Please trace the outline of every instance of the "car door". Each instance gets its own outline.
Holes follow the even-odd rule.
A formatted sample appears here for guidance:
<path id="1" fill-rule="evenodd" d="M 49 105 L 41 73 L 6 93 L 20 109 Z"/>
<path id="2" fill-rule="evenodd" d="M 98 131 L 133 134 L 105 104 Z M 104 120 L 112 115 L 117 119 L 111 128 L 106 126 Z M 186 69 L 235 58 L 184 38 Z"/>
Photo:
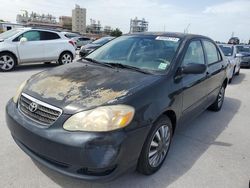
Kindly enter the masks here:
<path id="1" fill-rule="evenodd" d="M 204 47 L 205 55 L 208 67 L 207 72 L 207 83 L 208 101 L 210 104 L 215 101 L 219 92 L 220 87 L 222 86 L 223 80 L 225 77 L 225 71 L 226 67 L 223 61 L 222 56 L 218 48 L 212 41 L 205 39 L 203 39 L 202 42 Z"/>
<path id="2" fill-rule="evenodd" d="M 17 43 L 17 47 L 20 60 L 20 62 L 29 62 L 42 61 L 44 58 L 44 48 L 43 41 L 41 41 L 41 35 L 39 31 L 35 30 L 31 30 L 24 33 L 15 39 L 15 40 Z M 27 41 L 23 42 L 20 41 L 21 37 L 22 39 L 23 37 L 27 39 Z"/>
<path id="3" fill-rule="evenodd" d="M 183 75 L 182 79 L 183 91 L 182 117 L 184 119 L 193 117 L 204 109 L 205 109 L 207 97 L 206 80 L 206 72 L 205 72 L 201 74 L 189 74 Z M 198 40 L 192 40 L 189 45 L 183 58 L 181 66 L 184 66 L 190 63 L 204 64 L 206 65 L 203 47 L 201 41 L 197 39 Z"/>
<path id="4" fill-rule="evenodd" d="M 61 43 L 65 43 L 65 41 L 59 39 L 61 39 L 61 38 L 57 33 L 48 31 L 40 31 L 41 35 L 41 40 L 43 41 L 44 49 L 44 60 L 49 61 L 56 60 L 58 59 L 61 52 L 61 50 L 64 45 Z"/>

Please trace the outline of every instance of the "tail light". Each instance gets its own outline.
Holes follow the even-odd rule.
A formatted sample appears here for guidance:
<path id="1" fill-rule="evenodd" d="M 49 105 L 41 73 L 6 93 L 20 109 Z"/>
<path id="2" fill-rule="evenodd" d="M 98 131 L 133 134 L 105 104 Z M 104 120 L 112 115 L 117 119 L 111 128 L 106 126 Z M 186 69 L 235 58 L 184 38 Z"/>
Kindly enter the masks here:
<path id="1" fill-rule="evenodd" d="M 74 47 L 75 45 L 75 43 L 74 42 L 70 40 L 69 43 L 73 45 Z"/>

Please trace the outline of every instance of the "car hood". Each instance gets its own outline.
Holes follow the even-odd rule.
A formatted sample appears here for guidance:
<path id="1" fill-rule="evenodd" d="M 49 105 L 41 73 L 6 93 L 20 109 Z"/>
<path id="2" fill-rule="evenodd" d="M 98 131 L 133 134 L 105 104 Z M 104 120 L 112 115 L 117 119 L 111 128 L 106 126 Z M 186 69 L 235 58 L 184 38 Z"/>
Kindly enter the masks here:
<path id="1" fill-rule="evenodd" d="M 23 91 L 23 92 L 32 96 L 42 101 L 60 108 L 64 110 L 65 113 L 72 114 L 84 110 L 89 109 L 106 104 L 110 104 L 123 103 L 127 96 L 131 96 L 133 93 L 159 79 L 159 76 L 155 75 L 149 75 L 129 70 L 112 68 L 85 62 L 76 62 L 71 64 L 55 68 L 48 71 L 45 71 L 33 76 L 28 82 Z"/>

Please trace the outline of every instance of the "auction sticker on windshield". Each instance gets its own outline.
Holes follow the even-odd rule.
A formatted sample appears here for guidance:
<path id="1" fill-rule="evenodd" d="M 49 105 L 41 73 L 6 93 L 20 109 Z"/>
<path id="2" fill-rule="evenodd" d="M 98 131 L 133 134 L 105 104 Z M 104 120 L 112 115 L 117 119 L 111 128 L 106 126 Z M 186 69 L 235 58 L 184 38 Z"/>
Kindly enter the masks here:
<path id="1" fill-rule="evenodd" d="M 168 41 L 177 42 L 181 39 L 174 37 L 168 37 L 162 36 L 158 36 L 157 35 L 156 40 L 161 40 Z"/>

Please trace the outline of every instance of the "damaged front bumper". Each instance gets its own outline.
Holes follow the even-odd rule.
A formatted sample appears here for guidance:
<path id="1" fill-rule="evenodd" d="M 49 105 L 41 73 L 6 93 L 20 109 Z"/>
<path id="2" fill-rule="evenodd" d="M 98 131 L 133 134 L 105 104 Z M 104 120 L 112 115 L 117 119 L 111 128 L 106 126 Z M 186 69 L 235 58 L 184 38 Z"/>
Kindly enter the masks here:
<path id="1" fill-rule="evenodd" d="M 132 131 L 126 132 L 125 130 L 121 130 L 103 133 L 83 132 L 71 132 L 63 129 L 63 123 L 71 116 L 69 115 L 62 114 L 54 124 L 47 128 L 42 128 L 35 122 L 23 115 L 18 109 L 16 104 L 11 99 L 6 106 L 6 118 L 7 124 L 15 141 L 21 149 L 27 153 L 32 158 L 51 169 L 63 174 L 76 178 L 87 180 L 93 180 L 108 181 L 113 179 L 128 170 L 135 167 L 140 154 L 141 149 L 150 126 L 146 126 Z"/>

